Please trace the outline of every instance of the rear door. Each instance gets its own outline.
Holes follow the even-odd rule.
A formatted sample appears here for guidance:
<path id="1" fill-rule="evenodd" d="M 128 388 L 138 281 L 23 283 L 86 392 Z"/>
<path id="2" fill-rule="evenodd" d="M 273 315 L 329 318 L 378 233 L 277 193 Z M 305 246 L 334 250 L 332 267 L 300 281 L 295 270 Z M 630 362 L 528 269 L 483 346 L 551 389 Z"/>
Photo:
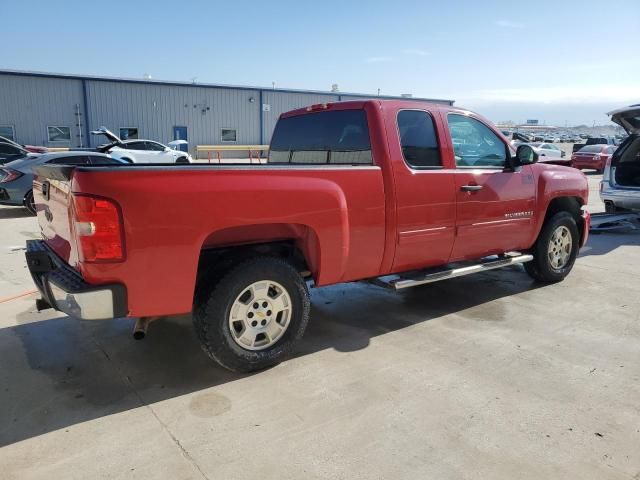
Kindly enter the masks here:
<path id="1" fill-rule="evenodd" d="M 455 165 L 456 223 L 456 237 L 450 261 L 468 260 L 527 247 L 532 232 L 535 197 L 535 183 L 531 166 L 526 166 L 516 171 L 509 169 L 507 159 L 512 153 L 498 134 L 482 120 L 467 114 L 451 112 L 442 114 L 449 133 Z"/>
<path id="2" fill-rule="evenodd" d="M 145 141 L 145 154 L 148 159 L 150 163 L 173 163 L 173 158 L 170 152 L 165 152 L 165 146 L 153 141 Z"/>
<path id="3" fill-rule="evenodd" d="M 456 203 L 453 165 L 444 153 L 442 140 L 438 134 L 443 128 L 436 112 L 420 109 L 402 109 L 398 111 L 389 108 L 386 113 L 387 135 L 392 164 L 397 206 L 397 230 L 396 249 L 392 270 L 396 272 L 444 264 L 448 262 L 454 242 Z"/>
<path id="4" fill-rule="evenodd" d="M 145 141 L 139 140 L 124 143 L 121 148 L 128 153 L 128 157 L 132 157 L 132 160 L 136 163 L 151 163 L 153 160 L 149 156 L 146 147 Z"/>

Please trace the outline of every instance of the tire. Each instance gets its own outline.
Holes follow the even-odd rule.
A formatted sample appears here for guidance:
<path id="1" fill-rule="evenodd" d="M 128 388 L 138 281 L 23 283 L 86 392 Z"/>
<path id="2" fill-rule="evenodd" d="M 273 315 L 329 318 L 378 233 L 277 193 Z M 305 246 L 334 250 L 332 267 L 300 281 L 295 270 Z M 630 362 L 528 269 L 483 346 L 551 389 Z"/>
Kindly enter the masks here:
<path id="1" fill-rule="evenodd" d="M 292 265 L 281 259 L 273 257 L 256 257 L 236 265 L 214 280 L 205 280 L 198 289 L 194 306 L 193 321 L 197 336 L 205 353 L 222 366 L 232 371 L 247 373 L 277 364 L 287 357 L 304 334 L 310 314 L 310 301 L 307 286 L 302 277 Z"/>
<path id="2" fill-rule="evenodd" d="M 188 164 L 189 162 L 187 158 L 185 157 L 181 157 L 177 159 L 176 160 L 175 164 Z"/>
<path id="3" fill-rule="evenodd" d="M 547 283 L 554 283 L 562 281 L 572 270 L 579 248 L 579 234 L 575 218 L 568 211 L 562 211 L 555 214 L 546 221 L 531 252 L 534 258 L 533 260 L 524 264 L 526 272 L 535 280 Z M 570 239 L 571 245 L 567 245 L 564 239 L 568 235 Z M 561 239 L 556 235 L 560 235 Z"/>
<path id="4" fill-rule="evenodd" d="M 33 190 L 29 190 L 25 196 L 24 201 L 24 205 L 31 214 L 35 216 L 37 213 L 35 206 L 33 192 Z"/>

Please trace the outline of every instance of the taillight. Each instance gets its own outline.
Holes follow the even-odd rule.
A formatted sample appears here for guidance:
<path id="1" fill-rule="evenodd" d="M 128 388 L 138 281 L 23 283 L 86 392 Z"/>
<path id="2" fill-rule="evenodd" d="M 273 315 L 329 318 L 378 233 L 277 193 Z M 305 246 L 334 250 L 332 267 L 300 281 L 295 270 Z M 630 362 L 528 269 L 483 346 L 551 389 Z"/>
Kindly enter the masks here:
<path id="1" fill-rule="evenodd" d="M 73 225 L 78 241 L 80 260 L 84 262 L 115 262 L 124 260 L 124 246 L 122 228 L 122 219 L 119 207 L 116 203 L 108 199 L 86 195 L 73 195 Z"/>
<path id="2" fill-rule="evenodd" d="M 8 168 L 4 168 L 0 169 L 0 174 L 2 175 L 0 178 L 0 183 L 5 183 L 10 182 L 22 176 L 23 174 L 19 171 Z"/>

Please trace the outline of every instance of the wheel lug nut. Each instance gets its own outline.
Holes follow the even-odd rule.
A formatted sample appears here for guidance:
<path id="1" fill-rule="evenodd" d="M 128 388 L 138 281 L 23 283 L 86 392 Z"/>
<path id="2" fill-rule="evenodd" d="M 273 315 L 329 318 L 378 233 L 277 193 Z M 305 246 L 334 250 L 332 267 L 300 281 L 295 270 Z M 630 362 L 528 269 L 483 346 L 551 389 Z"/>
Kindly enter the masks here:
<path id="1" fill-rule="evenodd" d="M 263 308 L 267 308 L 268 304 L 267 302 L 263 302 L 262 306 Z"/>
<path id="2" fill-rule="evenodd" d="M 253 318 L 254 314 L 251 312 L 250 312 L 247 314 L 248 318 Z"/>
<path id="3" fill-rule="evenodd" d="M 267 310 L 266 314 L 269 316 L 273 313 L 272 312 L 271 310 Z"/>
<path id="4" fill-rule="evenodd" d="M 259 305 L 257 302 L 253 304 L 253 308 L 256 309 L 260 308 L 259 307 Z"/>
<path id="5" fill-rule="evenodd" d="M 262 320 L 261 325 L 264 326 L 265 326 L 267 322 L 266 320 Z"/>
<path id="6" fill-rule="evenodd" d="M 258 322 L 254 320 L 251 324 L 252 327 L 256 327 L 258 323 Z"/>

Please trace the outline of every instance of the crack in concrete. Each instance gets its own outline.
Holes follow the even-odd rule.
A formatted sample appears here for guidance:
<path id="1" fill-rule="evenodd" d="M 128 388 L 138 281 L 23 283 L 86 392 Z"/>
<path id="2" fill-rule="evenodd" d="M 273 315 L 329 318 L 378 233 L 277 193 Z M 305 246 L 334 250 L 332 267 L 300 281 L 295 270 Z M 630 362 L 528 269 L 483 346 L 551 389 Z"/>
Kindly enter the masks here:
<path id="1" fill-rule="evenodd" d="M 171 432 L 169 428 L 159 417 L 153 408 L 146 402 L 144 400 L 136 388 L 128 375 L 124 375 L 116 362 L 114 362 L 105 350 L 94 337 L 89 336 L 92 342 L 105 357 L 108 361 L 113 363 L 122 383 L 128 387 L 134 394 L 138 400 L 141 406 L 147 408 L 176 446 L 183 456 L 200 475 L 205 480 L 210 480 L 209 478 L 195 460 L 184 447 L 175 435 Z"/>

